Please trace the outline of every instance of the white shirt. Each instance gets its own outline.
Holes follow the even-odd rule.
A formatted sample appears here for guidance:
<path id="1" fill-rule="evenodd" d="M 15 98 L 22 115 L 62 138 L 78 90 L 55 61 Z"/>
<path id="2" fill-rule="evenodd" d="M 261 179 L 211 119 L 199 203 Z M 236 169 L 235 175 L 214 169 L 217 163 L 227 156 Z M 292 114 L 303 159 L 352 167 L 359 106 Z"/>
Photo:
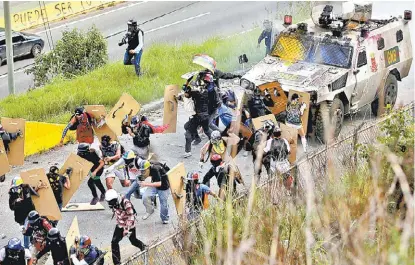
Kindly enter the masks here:
<path id="1" fill-rule="evenodd" d="M 265 153 L 269 152 L 271 148 L 271 146 L 272 140 L 275 138 L 272 138 L 268 139 L 265 147 L 264 150 Z M 288 152 L 290 152 L 290 146 L 288 142 L 285 138 L 280 138 L 283 139 L 285 144 L 286 144 Z"/>
<path id="2" fill-rule="evenodd" d="M 0 261 L 3 262 L 6 257 L 6 252 L 5 248 L 2 248 L 0 251 Z M 27 260 L 32 258 L 31 253 L 28 249 L 25 249 L 25 259 Z"/>
<path id="3" fill-rule="evenodd" d="M 140 176 L 139 171 L 135 166 L 133 167 L 128 169 L 128 175 L 130 180 L 135 180 Z M 125 164 L 125 162 L 123 158 L 121 158 L 106 170 L 108 170 L 110 172 L 115 169 L 119 169 L 123 167 Z M 137 162 L 140 163 L 140 161 Z M 125 171 L 124 173 L 126 173 Z"/>
<path id="4" fill-rule="evenodd" d="M 80 260 L 78 260 L 75 254 L 73 254 L 69 257 L 71 258 L 74 265 L 88 265 L 87 261 L 86 263 L 84 259 Z"/>
<path id="5" fill-rule="evenodd" d="M 136 54 L 140 52 L 142 50 L 143 46 L 143 32 L 140 30 L 138 33 L 139 43 L 135 50 L 134 51 Z"/>

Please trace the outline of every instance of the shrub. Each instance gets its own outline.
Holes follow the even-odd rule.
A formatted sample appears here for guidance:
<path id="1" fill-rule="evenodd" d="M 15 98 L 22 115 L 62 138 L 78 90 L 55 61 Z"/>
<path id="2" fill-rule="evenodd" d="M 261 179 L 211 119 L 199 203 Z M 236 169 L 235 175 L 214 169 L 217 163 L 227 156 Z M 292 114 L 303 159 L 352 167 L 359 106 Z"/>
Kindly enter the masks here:
<path id="1" fill-rule="evenodd" d="M 62 39 L 58 41 L 56 46 L 51 52 L 43 54 L 35 59 L 34 67 L 26 70 L 25 73 L 34 75 L 35 86 L 42 86 L 48 83 L 54 78 L 58 76 L 68 79 L 85 74 L 93 70 L 106 64 L 108 60 L 107 47 L 107 42 L 99 30 L 94 26 L 84 32 L 74 28 L 72 31 L 64 31 L 63 34 Z"/>

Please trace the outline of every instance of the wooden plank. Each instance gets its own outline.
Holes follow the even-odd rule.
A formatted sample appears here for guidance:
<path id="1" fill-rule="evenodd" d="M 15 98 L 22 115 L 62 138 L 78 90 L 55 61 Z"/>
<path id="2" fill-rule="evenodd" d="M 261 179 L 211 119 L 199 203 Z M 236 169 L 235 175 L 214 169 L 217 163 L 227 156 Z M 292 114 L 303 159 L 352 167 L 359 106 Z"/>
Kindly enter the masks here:
<path id="1" fill-rule="evenodd" d="M 66 241 L 68 254 L 72 245 L 74 245 L 76 236 L 77 237 L 80 238 L 80 233 L 77 216 L 75 216 L 67 233 L 66 237 Z"/>
<path id="2" fill-rule="evenodd" d="M 162 133 L 175 133 L 176 131 L 177 119 L 177 115 L 178 103 L 176 99 L 175 100 L 175 96 L 178 96 L 179 89 L 179 85 L 168 85 L 165 87 L 164 94 L 164 105 L 163 124 L 167 124 L 170 126 Z"/>
<path id="3" fill-rule="evenodd" d="M 2 139 L 1 141 L 0 139 L 0 176 L 2 176 L 9 172 L 10 170 L 10 168 L 7 155 L 5 151 L 5 150 Z"/>
<path id="4" fill-rule="evenodd" d="M 67 168 L 71 167 L 73 170 L 70 179 L 71 184 L 70 189 L 63 189 L 63 202 L 62 206 L 64 207 L 67 205 L 74 194 L 78 189 L 88 174 L 94 163 L 92 163 L 72 153 L 71 153 L 60 170 L 59 173 L 63 175 Z"/>
<path id="5" fill-rule="evenodd" d="M 252 134 L 252 131 L 246 126 L 241 122 L 243 107 L 247 98 L 244 90 L 242 93 L 236 93 L 236 91 L 235 90 L 235 95 L 238 99 L 238 104 L 234 112 L 235 117 L 236 115 L 236 121 L 234 118 L 231 125 L 231 130 L 234 134 L 239 136 L 240 133 L 241 135 L 247 139 L 249 139 Z M 235 158 L 239 152 L 238 151 L 238 145 L 231 145 L 231 158 Z"/>
<path id="6" fill-rule="evenodd" d="M 260 90 L 260 91 L 265 92 L 263 91 L 268 90 L 269 94 L 271 95 L 271 99 L 272 99 L 274 103 L 274 107 L 269 107 L 269 108 L 274 115 L 276 115 L 286 110 L 287 101 L 287 97 L 280 85 L 279 82 L 275 81 L 273 82 L 268 83 L 258 86 Z"/>
<path id="7" fill-rule="evenodd" d="M 99 202 L 95 205 L 90 205 L 90 203 L 69 203 L 66 207 L 62 208 L 62 212 L 66 212 L 85 211 L 92 211 L 105 210 L 104 206 L 100 203 Z"/>
<path id="8" fill-rule="evenodd" d="M 86 112 L 90 115 L 95 119 L 97 124 L 100 124 L 101 122 L 105 122 L 102 126 L 98 128 L 98 127 L 95 126 L 93 127 L 95 135 L 97 136 L 99 141 L 101 142 L 101 137 L 105 135 L 106 135 L 110 136 L 112 140 L 119 141 L 117 136 L 115 132 L 106 124 L 105 120 L 105 118 L 107 114 L 105 108 L 105 106 L 101 105 L 86 105 L 85 108 Z"/>
<path id="9" fill-rule="evenodd" d="M 45 216 L 52 220 L 61 220 L 62 216 L 58 206 L 56 200 L 49 182 L 43 168 L 37 168 L 39 169 L 34 169 L 26 171 L 21 171 L 20 175 L 24 183 L 34 187 L 38 186 L 40 182 L 46 187 L 39 190 L 39 197 L 35 196 L 31 196 L 36 209 L 40 215 Z"/>
<path id="10" fill-rule="evenodd" d="M 129 121 L 131 121 L 131 118 L 139 112 L 141 107 L 139 103 L 130 95 L 125 92 L 120 98 L 118 102 L 116 103 L 112 109 L 107 115 L 105 119 L 107 124 L 115 133 L 118 136 L 122 135 L 122 129 L 121 131 L 122 122 L 127 115 Z"/>
<path id="11" fill-rule="evenodd" d="M 10 151 L 7 155 L 9 164 L 13 166 L 20 166 L 24 164 L 24 157 L 25 135 L 25 119 L 14 119 L 3 117 L 1 119 L 1 123 L 5 130 L 10 133 L 16 133 L 19 129 L 23 135 L 10 143 Z"/>
<path id="12" fill-rule="evenodd" d="M 184 212 L 185 202 L 186 198 L 186 194 L 184 188 L 184 183 L 182 177 L 186 177 L 186 170 L 183 163 L 179 163 L 167 173 L 170 185 L 170 188 L 175 205 L 177 213 L 181 217 Z"/>
<path id="13" fill-rule="evenodd" d="M 255 118 L 252 119 L 252 123 L 254 127 L 255 130 L 257 130 L 263 127 L 264 122 L 268 120 L 272 122 L 274 125 L 278 125 L 278 124 L 275 118 L 274 114 L 269 114 L 267 115 L 266 115 Z"/>
<path id="14" fill-rule="evenodd" d="M 307 135 L 307 129 L 310 105 L 310 94 L 306 92 L 303 92 L 294 90 L 290 90 L 289 93 L 288 99 L 292 99 L 291 98 L 294 93 L 298 94 L 300 98 L 299 99 L 300 102 L 304 102 L 305 103 L 307 107 L 305 109 L 303 114 L 301 118 L 304 131 L 305 135 Z"/>
<path id="15" fill-rule="evenodd" d="M 281 137 L 285 139 L 289 142 L 291 151 L 290 149 L 289 162 L 292 164 L 294 164 L 296 160 L 297 142 L 297 130 L 282 123 L 279 124 L 279 125 L 281 129 Z"/>

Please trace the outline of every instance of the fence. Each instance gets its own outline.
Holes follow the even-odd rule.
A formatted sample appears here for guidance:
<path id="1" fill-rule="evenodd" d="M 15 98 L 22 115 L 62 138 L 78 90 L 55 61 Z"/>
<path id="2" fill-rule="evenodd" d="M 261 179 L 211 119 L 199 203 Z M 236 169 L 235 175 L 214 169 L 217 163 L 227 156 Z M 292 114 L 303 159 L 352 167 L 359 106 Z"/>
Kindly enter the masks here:
<path id="1" fill-rule="evenodd" d="M 306 177 L 310 177 L 315 189 L 319 190 L 324 189 L 324 181 L 328 173 L 328 163 L 332 163 L 330 168 L 335 168 L 339 176 L 363 162 L 358 156 L 355 151 L 358 144 L 370 144 L 375 142 L 380 132 L 380 125 L 387 117 L 368 123 L 366 122 L 356 128 L 353 133 L 340 139 L 336 142 L 330 145 L 323 147 L 305 159 L 296 163 L 291 169 L 294 173 L 297 184 L 297 192 L 302 193 L 305 189 Z M 146 250 L 130 257 L 123 265 L 163 265 L 172 264 L 176 265 L 187 264 L 186 258 L 189 248 L 185 244 L 187 243 L 186 236 L 191 229 L 195 227 L 195 223 L 185 224 L 185 229 L 179 228 L 173 234 L 159 242 L 151 246 Z M 268 189 L 271 200 L 278 198 L 280 194 L 284 191 L 278 178 L 274 177 L 262 184 L 260 188 Z M 400 110 L 414 116 L 414 101 Z M 245 191 L 236 200 L 240 199 L 246 196 L 249 192 Z"/>

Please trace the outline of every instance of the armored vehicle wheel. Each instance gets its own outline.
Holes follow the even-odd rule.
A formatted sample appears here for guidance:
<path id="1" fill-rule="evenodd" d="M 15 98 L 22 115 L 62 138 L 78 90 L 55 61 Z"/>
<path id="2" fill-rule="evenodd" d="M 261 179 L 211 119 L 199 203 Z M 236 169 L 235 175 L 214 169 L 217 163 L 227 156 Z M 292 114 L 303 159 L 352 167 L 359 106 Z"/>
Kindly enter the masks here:
<path id="1" fill-rule="evenodd" d="M 397 98 L 398 88 L 398 84 L 395 75 L 391 74 L 389 74 L 387 78 L 383 89 L 383 94 L 382 91 L 379 94 L 383 95 L 383 104 L 380 104 L 382 100 L 378 97 L 380 96 L 378 94 L 375 99 L 371 104 L 371 108 L 372 112 L 376 117 L 380 114 L 384 113 L 385 108 L 389 105 L 393 108 L 395 104 Z"/>
<path id="2" fill-rule="evenodd" d="M 4 182 L 6 177 L 7 176 L 4 175 L 0 176 L 0 182 Z"/>
<path id="3" fill-rule="evenodd" d="M 321 142 L 326 143 L 333 138 L 337 138 L 341 131 L 343 123 L 344 117 L 344 104 L 339 98 L 335 98 L 332 102 L 322 102 L 319 107 L 319 108 L 316 112 L 316 122 L 315 135 Z M 333 129 L 330 137 L 330 132 L 326 137 L 325 132 L 326 128 L 324 127 L 325 123 Z"/>

